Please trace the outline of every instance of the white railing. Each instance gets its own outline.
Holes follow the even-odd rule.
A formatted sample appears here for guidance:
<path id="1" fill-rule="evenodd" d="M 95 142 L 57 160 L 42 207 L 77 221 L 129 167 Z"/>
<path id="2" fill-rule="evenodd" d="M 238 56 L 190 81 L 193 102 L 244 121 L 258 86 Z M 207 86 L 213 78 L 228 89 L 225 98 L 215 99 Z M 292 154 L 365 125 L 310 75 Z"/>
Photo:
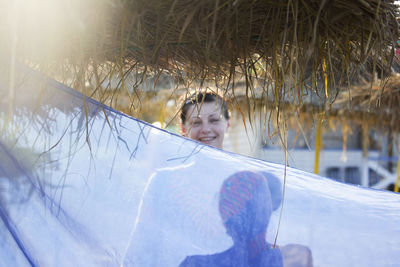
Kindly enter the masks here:
<path id="1" fill-rule="evenodd" d="M 378 188 L 380 189 L 387 188 L 390 184 L 394 184 L 396 181 L 396 177 L 397 179 L 396 173 L 392 173 L 380 165 L 375 161 L 368 160 L 367 167 L 375 171 L 378 175 L 380 175 L 383 179 L 376 184 L 370 187 L 374 188 Z"/>
<path id="2" fill-rule="evenodd" d="M 370 180 L 370 170 L 373 170 L 376 174 L 380 176 L 381 180 L 377 183 L 371 186 L 370 187 L 380 189 L 386 189 L 390 184 L 394 184 L 396 180 L 396 173 L 389 172 L 386 168 L 379 164 L 379 160 L 374 160 L 374 158 L 379 158 L 379 151 L 370 151 L 368 155 L 368 159 L 363 157 L 363 154 L 361 150 L 350 150 L 345 153 L 341 150 L 322 150 L 320 156 L 320 170 L 319 174 L 323 176 L 327 176 L 326 172 L 328 168 L 336 167 L 342 170 L 351 167 L 358 167 L 360 171 L 360 184 L 369 188 Z M 306 171 L 312 172 L 314 167 L 315 150 L 299 149 L 295 149 L 288 152 L 288 156 L 289 166 Z M 284 164 L 285 160 L 284 151 L 277 149 L 262 149 L 257 157 L 271 162 Z"/>

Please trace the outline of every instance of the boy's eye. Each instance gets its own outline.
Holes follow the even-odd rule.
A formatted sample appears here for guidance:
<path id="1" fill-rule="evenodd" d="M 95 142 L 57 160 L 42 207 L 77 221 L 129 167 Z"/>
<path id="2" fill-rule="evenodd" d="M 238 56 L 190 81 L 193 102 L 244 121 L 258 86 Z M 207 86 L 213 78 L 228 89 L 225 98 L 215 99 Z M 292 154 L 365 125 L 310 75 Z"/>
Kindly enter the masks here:
<path id="1" fill-rule="evenodd" d="M 194 120 L 192 123 L 193 126 L 197 126 L 201 124 L 201 120 Z"/>
<path id="2" fill-rule="evenodd" d="M 220 121 L 220 118 L 210 118 L 210 122 L 212 123 L 216 123 Z"/>

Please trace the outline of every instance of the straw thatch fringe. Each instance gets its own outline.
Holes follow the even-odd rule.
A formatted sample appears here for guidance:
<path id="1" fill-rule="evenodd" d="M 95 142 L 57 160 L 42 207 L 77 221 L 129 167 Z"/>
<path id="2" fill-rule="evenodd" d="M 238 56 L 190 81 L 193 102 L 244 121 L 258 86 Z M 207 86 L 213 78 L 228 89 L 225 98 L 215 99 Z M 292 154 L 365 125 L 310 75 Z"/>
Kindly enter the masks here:
<path id="1" fill-rule="evenodd" d="M 393 132 L 400 132 L 400 75 L 396 73 L 383 82 L 379 80 L 375 80 L 373 83 L 367 82 L 354 86 L 348 91 L 343 91 L 335 103 L 336 109 L 340 109 L 340 112 L 356 120 L 360 121 L 361 124 L 364 124 L 378 128 L 389 129 Z"/>

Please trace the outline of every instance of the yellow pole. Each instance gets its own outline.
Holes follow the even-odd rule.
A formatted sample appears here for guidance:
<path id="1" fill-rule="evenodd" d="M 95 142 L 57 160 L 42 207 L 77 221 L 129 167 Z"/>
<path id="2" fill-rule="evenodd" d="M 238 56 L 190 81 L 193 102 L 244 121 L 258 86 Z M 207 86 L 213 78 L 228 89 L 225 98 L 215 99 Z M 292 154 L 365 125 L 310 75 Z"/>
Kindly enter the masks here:
<path id="1" fill-rule="evenodd" d="M 323 116 L 321 113 L 318 117 L 317 127 L 316 131 L 315 152 L 314 174 L 319 174 L 319 167 L 320 151 L 322 144 L 322 122 Z M 322 65 L 324 77 L 325 93 L 326 98 L 328 98 L 329 94 L 328 85 L 328 77 L 326 71 L 326 64 L 325 57 L 323 57 L 322 60 Z"/>
<path id="2" fill-rule="evenodd" d="M 324 56 L 322 59 L 322 65 L 324 77 L 325 91 L 325 95 L 327 99 L 328 97 L 328 77 L 326 71 L 326 62 Z"/>
<path id="3" fill-rule="evenodd" d="M 316 133 L 315 150 L 315 158 L 314 169 L 314 173 L 317 174 L 319 173 L 319 165 L 320 151 L 322 144 L 322 115 L 319 115 L 318 118 Z"/>
<path id="4" fill-rule="evenodd" d="M 394 192 L 399 192 L 399 188 L 400 176 L 400 155 L 399 153 L 399 158 L 397 164 L 397 177 L 394 189 Z"/>

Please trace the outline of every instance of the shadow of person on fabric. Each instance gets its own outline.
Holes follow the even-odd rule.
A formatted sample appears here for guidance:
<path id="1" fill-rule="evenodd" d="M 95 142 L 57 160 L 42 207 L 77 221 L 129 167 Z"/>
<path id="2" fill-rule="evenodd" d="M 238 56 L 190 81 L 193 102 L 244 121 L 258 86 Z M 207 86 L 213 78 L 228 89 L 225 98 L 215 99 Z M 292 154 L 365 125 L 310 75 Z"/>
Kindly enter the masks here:
<path id="1" fill-rule="evenodd" d="M 225 180 L 220 190 L 219 205 L 219 211 L 228 235 L 232 238 L 234 245 L 227 250 L 217 254 L 189 256 L 179 265 L 182 267 L 215 266 L 223 267 L 228 266 L 242 267 L 247 266 L 284 266 L 283 252 L 277 247 L 266 242 L 266 235 L 267 229 L 272 212 L 280 206 L 281 200 L 281 193 L 271 195 L 270 188 L 277 192 L 281 192 L 279 180 L 274 176 L 268 173 L 258 173 L 247 171 L 242 171 L 234 174 Z M 292 245 L 290 253 L 298 251 L 305 256 L 311 258 L 311 252 L 304 254 L 304 246 Z M 304 265 L 295 258 L 291 256 L 293 260 L 288 262 L 290 266 L 313 266 L 311 265 Z"/>

